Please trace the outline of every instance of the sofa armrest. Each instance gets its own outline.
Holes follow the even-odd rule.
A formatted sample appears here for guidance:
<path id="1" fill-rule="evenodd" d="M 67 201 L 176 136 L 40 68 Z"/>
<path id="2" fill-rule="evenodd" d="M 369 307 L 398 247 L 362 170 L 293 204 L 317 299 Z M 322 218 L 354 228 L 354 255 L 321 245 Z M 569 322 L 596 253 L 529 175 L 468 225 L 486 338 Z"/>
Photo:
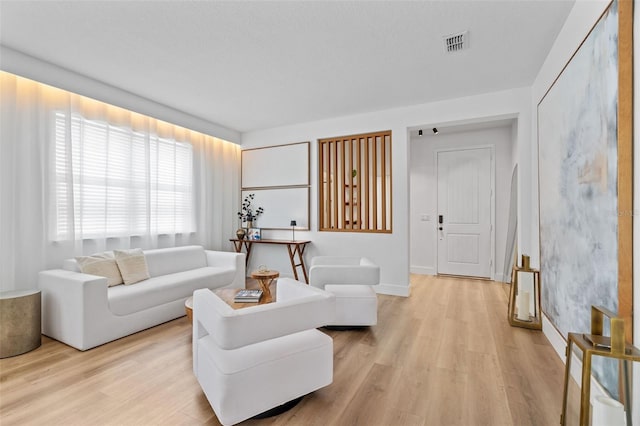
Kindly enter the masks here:
<path id="1" fill-rule="evenodd" d="M 88 322 L 93 321 L 96 312 L 108 310 L 107 285 L 107 278 L 66 270 L 50 270 L 39 272 L 38 283 L 42 296 L 42 333 L 48 336 L 81 350 L 89 349 L 85 346 L 86 337 L 86 330 L 92 328 L 87 326 Z"/>
<path id="2" fill-rule="evenodd" d="M 246 256 L 244 253 L 228 252 L 208 250 L 205 250 L 207 266 L 225 267 L 235 269 L 236 273 L 233 283 L 226 287 L 237 288 L 244 288 L 246 279 L 246 266 L 245 262 Z"/>
<path id="3" fill-rule="evenodd" d="M 372 264 L 370 265 L 315 265 L 310 268 L 309 273 L 309 285 L 323 289 L 327 285 L 379 285 L 380 273 L 378 266 Z"/>

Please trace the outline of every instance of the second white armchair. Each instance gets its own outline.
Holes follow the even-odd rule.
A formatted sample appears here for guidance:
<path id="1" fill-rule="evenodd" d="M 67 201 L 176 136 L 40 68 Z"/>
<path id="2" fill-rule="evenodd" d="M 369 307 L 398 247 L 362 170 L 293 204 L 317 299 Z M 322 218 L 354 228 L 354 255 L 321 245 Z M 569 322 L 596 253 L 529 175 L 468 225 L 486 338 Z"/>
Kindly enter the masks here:
<path id="1" fill-rule="evenodd" d="M 377 296 L 373 286 L 378 285 L 380 280 L 380 268 L 370 260 L 364 257 L 317 256 L 312 259 L 309 274 L 309 284 L 334 294 L 336 298 L 336 312 L 335 321 L 329 326 L 370 326 L 377 324 Z"/>

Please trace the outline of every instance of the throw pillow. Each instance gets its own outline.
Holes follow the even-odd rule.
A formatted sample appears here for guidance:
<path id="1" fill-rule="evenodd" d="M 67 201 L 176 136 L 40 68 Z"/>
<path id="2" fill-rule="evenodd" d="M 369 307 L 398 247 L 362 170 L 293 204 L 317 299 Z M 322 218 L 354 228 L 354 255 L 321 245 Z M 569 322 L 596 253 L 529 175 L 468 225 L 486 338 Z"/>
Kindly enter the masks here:
<path id="1" fill-rule="evenodd" d="M 114 250 L 115 258 L 123 278 L 124 284 L 127 285 L 133 284 L 150 278 L 145 257 L 142 249 L 133 249 L 129 250 Z"/>
<path id="2" fill-rule="evenodd" d="M 75 258 L 79 265 L 81 272 L 94 275 L 105 277 L 107 278 L 107 284 L 109 287 L 123 284 L 123 279 L 115 259 L 110 253 L 101 253 L 88 256 L 83 256 Z"/>

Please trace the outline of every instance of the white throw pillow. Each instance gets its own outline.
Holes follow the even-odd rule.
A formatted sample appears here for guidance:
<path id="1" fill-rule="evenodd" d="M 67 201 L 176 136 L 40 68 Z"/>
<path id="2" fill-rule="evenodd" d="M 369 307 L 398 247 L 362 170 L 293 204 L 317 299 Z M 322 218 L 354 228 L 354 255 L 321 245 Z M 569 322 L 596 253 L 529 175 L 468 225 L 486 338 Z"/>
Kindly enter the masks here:
<path id="1" fill-rule="evenodd" d="M 81 272 L 94 275 L 105 277 L 107 278 L 107 283 L 109 287 L 123 284 L 123 279 L 115 259 L 111 253 L 100 253 L 87 256 L 83 256 L 75 258 L 80 268 Z"/>
<path id="2" fill-rule="evenodd" d="M 114 250 L 115 258 L 123 278 L 125 285 L 133 284 L 143 280 L 149 279 L 150 277 L 145 257 L 142 249 L 132 249 L 130 250 Z"/>

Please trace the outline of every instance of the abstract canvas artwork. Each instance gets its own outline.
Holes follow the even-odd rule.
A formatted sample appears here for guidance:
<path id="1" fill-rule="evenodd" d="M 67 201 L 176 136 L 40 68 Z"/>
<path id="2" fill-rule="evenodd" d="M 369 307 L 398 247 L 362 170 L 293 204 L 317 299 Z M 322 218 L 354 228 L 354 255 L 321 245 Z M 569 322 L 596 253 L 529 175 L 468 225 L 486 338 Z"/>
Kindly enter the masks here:
<path id="1" fill-rule="evenodd" d="M 617 179 L 618 175 L 617 128 L 618 82 L 618 23 L 617 2 L 614 1 L 596 25 L 549 90 L 538 106 L 539 180 L 540 202 L 540 255 L 543 311 L 565 338 L 569 332 L 590 332 L 590 305 L 601 305 L 615 312 L 618 308 L 618 218 Z M 612 393 L 616 392 L 617 368 L 615 363 L 602 363 L 593 366 L 596 376 Z"/>

